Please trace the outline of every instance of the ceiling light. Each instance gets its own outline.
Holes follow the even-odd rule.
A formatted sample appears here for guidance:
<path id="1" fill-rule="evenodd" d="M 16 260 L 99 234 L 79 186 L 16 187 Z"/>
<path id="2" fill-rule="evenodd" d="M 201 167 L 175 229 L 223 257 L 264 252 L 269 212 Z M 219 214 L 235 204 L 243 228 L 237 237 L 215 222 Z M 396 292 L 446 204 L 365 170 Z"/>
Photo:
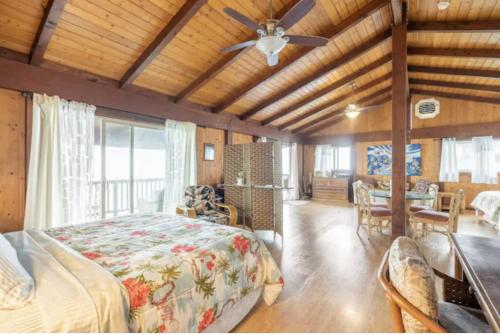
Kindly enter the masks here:
<path id="1" fill-rule="evenodd" d="M 287 39 L 282 37 L 276 36 L 264 36 L 257 41 L 256 44 L 257 49 L 263 53 L 264 55 L 269 56 L 279 53 L 286 45 L 287 43 Z"/>
<path id="2" fill-rule="evenodd" d="M 360 112 L 357 107 L 357 106 L 353 104 L 349 104 L 346 108 L 345 112 L 346 116 L 352 119 L 357 117 L 360 113 Z"/>
<path id="3" fill-rule="evenodd" d="M 445 10 L 450 6 L 450 2 L 448 1 L 439 1 L 437 5 L 438 9 L 441 10 Z"/>

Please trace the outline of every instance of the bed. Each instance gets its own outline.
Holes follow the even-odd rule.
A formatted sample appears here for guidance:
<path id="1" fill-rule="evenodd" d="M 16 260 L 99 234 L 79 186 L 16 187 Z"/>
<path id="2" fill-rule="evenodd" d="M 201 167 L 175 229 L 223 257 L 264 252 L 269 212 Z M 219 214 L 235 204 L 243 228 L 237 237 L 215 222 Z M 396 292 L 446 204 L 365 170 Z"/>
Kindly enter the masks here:
<path id="1" fill-rule="evenodd" d="M 16 232 L 3 234 L 16 250 L 21 263 L 35 281 L 35 300 L 26 307 L 13 310 L 0 310 L 0 332 L 227 332 L 237 325 L 262 296 L 266 304 L 272 305 L 284 287 L 280 271 L 264 244 L 250 231 L 167 214 L 138 214 L 123 217 L 41 231 Z"/>
<path id="2" fill-rule="evenodd" d="M 488 222 L 494 225 L 496 229 L 500 229 L 500 191 L 483 191 L 478 194 L 471 203 L 471 205 L 476 211 L 476 216 L 479 220 L 483 220 Z"/>

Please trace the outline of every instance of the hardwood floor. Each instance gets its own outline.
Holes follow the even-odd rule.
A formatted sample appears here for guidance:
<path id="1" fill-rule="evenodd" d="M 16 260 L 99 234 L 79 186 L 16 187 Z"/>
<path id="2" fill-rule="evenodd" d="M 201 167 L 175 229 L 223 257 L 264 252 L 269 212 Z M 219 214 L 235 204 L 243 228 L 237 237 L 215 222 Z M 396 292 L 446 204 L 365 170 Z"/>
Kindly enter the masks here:
<path id="1" fill-rule="evenodd" d="M 284 242 L 281 255 L 281 240 L 278 236 L 274 242 L 271 233 L 259 233 L 270 249 L 277 262 L 281 263 L 285 286 L 281 295 L 273 306 L 267 306 L 261 301 L 234 331 L 239 332 L 388 332 L 392 330 L 386 300 L 376 276 L 381 259 L 391 242 L 389 229 L 382 234 L 373 232 L 370 242 L 366 237 L 366 230 L 361 229 L 359 235 L 356 234 L 356 210 L 350 206 L 334 205 L 322 202 L 311 202 L 301 206 L 284 205 Z M 452 255 L 445 236 L 438 234 L 434 234 L 420 242 L 426 256 L 433 266 L 452 275 Z M 485 223 L 477 224 L 471 216 L 461 216 L 459 223 L 459 233 L 499 237 L 491 226 Z"/>

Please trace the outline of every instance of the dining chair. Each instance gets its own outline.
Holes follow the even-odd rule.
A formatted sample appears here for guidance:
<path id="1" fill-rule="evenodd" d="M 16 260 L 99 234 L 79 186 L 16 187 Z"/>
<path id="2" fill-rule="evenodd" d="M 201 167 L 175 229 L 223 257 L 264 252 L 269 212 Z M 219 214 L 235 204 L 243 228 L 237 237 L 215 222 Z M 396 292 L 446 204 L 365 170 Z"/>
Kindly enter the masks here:
<path id="1" fill-rule="evenodd" d="M 359 203 L 357 207 L 358 211 L 358 224 L 357 228 L 356 233 L 359 233 L 359 229 L 362 225 L 366 225 L 367 229 L 368 239 L 370 239 L 371 234 L 371 230 L 374 226 L 380 233 L 383 228 L 387 227 L 390 223 L 392 219 L 392 211 L 386 207 L 380 207 L 371 203 L 369 191 L 366 186 L 362 185 L 357 190 L 357 195 Z"/>
<path id="2" fill-rule="evenodd" d="M 451 277 L 431 267 L 418 247 L 415 241 L 407 237 L 399 237 L 393 243 L 385 255 L 378 271 L 378 278 L 387 298 L 392 322 L 393 332 L 399 333 L 406 332 L 414 333 L 425 332 L 456 332 L 461 333 L 492 332 L 486 320 L 474 295 L 470 290 L 470 284 L 465 280 L 461 281 Z M 443 281 L 441 286 L 443 301 L 439 301 L 436 289 L 436 277 Z"/>
<path id="3" fill-rule="evenodd" d="M 430 232 L 445 234 L 447 237 L 451 248 L 451 239 L 450 234 L 456 232 L 458 228 L 458 221 L 460 209 L 460 205 L 464 196 L 464 192 L 461 189 L 453 194 L 450 204 L 450 209 L 448 213 L 430 209 L 423 210 L 416 212 L 410 212 L 410 224 L 412 231 L 412 236 L 416 237 L 418 232 L 423 236 L 425 236 Z"/>
<path id="4" fill-rule="evenodd" d="M 433 199 L 429 200 L 424 200 L 414 201 L 412 205 L 410 207 L 410 212 L 417 212 L 419 211 L 432 209 L 436 210 L 437 208 L 437 198 L 439 191 L 439 186 L 436 184 L 429 184 L 425 193 L 433 196 Z"/>

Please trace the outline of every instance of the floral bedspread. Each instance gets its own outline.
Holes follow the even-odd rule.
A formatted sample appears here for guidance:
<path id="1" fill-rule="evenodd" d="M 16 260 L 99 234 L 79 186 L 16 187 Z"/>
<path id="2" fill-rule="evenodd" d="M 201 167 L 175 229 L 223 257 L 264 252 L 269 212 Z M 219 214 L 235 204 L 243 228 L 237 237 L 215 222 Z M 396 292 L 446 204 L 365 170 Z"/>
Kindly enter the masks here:
<path id="1" fill-rule="evenodd" d="M 483 213 L 485 219 L 495 224 L 497 228 L 500 228 L 500 191 L 483 191 L 478 194 L 474 199 L 471 204 L 473 208 L 477 209 Z"/>
<path id="2" fill-rule="evenodd" d="M 283 281 L 278 267 L 265 246 L 252 232 L 198 220 L 164 214 L 138 214 L 123 217 L 47 230 L 45 233 L 99 264 L 118 278 L 128 292 L 130 305 L 129 318 L 130 330 L 134 332 L 201 332 L 218 318 L 224 311 L 250 292 L 264 286 L 264 298 L 267 304 L 272 304 L 282 289 Z"/>

